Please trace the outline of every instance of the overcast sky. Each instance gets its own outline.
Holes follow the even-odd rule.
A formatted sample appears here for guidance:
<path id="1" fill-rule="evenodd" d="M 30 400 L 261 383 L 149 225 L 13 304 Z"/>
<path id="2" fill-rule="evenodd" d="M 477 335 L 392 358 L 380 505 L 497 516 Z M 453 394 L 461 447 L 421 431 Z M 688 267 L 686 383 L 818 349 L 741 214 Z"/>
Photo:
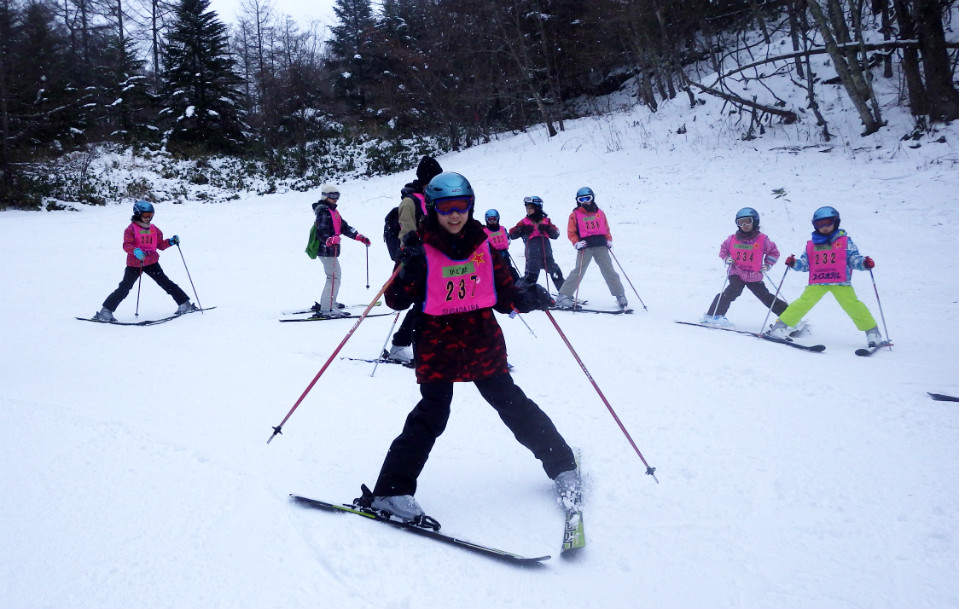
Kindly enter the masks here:
<path id="1" fill-rule="evenodd" d="M 271 0 L 277 13 L 291 16 L 305 30 L 312 21 L 319 21 L 325 26 L 333 26 L 335 17 L 333 10 L 335 0 Z M 241 10 L 241 0 L 211 0 L 211 7 L 225 23 L 231 24 L 236 22 L 236 16 Z"/>

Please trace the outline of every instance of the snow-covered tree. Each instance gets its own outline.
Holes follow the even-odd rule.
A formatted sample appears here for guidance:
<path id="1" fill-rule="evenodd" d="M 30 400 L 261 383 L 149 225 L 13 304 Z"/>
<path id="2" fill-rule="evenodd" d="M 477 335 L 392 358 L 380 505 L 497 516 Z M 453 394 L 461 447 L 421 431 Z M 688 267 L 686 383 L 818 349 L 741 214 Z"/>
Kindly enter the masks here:
<path id="1" fill-rule="evenodd" d="M 161 115 L 165 125 L 165 138 L 169 147 L 206 150 L 212 152 L 237 150 L 244 140 L 243 110 L 240 104 L 239 86 L 241 82 L 234 69 L 235 62 L 229 51 L 227 28 L 209 8 L 209 0 L 182 0 L 176 8 L 165 52 L 162 103 Z"/>

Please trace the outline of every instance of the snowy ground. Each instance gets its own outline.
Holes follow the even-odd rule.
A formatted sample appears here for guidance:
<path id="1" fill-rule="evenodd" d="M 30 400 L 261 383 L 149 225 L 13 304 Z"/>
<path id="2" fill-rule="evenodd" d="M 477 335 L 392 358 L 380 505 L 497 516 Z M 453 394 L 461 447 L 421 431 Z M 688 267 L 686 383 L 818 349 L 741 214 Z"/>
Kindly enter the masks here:
<path id="1" fill-rule="evenodd" d="M 958 140 L 955 126 L 911 149 L 903 120 L 864 140 L 844 113 L 831 114 L 839 140 L 815 147 L 810 124 L 772 129 L 761 139 L 743 143 L 717 103 L 693 110 L 677 105 L 573 122 L 552 141 L 536 131 L 440 158 L 443 167 L 467 175 L 478 194 L 478 213 L 497 207 L 509 226 L 521 218 L 523 195 L 540 194 L 553 220 L 564 224 L 577 187 L 590 185 L 612 221 L 616 255 L 633 287 L 627 293 L 637 313 L 621 317 L 554 312 L 563 331 L 659 476 L 655 484 L 543 312 L 526 315 L 535 337 L 518 320 L 502 319 L 518 384 L 549 413 L 567 440 L 583 450 L 588 546 L 575 562 L 558 559 L 562 519 L 540 465 L 515 441 L 471 385 L 458 386 L 453 415 L 422 476 L 418 500 L 450 533 L 528 555 L 554 554 L 542 570 L 521 570 L 357 518 L 301 509 L 288 503 L 289 492 L 347 502 L 374 481 L 386 449 L 419 395 L 410 370 L 336 359 L 272 444 L 270 434 L 354 323 L 279 324 L 279 311 L 313 303 L 322 290 L 322 268 L 303 253 L 316 192 L 269 196 L 216 205 L 159 203 L 155 222 L 168 235 L 178 234 L 201 303 L 218 309 L 153 327 L 113 327 L 74 321 L 97 310 L 122 274 L 121 235 L 130 215 L 128 203 L 79 213 L 0 213 L 0 421 L 4 429 L 0 607 L 251 607 L 532 607 L 957 607 L 958 601 L 958 404 L 932 401 L 926 392 L 958 394 Z M 829 296 L 807 316 L 825 353 L 812 354 L 738 335 L 674 324 L 700 318 L 724 278 L 718 245 L 734 230 L 733 213 L 747 204 L 760 210 L 763 228 L 786 254 L 802 252 L 814 208 L 834 204 L 862 253 L 876 259 L 876 294 L 868 273 L 857 273 L 854 287 L 879 321 L 878 294 L 894 349 L 865 359 L 853 355 L 865 340 Z M 408 174 L 342 184 L 343 217 L 374 240 L 367 259 L 360 243 L 344 243 L 342 302 L 369 303 L 391 271 L 380 228 Z M 389 332 L 392 316 L 365 320 L 340 355 L 375 357 Z M 147 279 L 140 294 L 140 320 L 171 314 L 172 301 Z M 759 329 L 766 310 L 746 292 L 728 314 L 740 328 Z M 579 295 L 597 306 L 614 305 L 595 267 L 589 270 Z M 174 248 L 160 256 L 167 273 L 192 294 L 184 263 Z M 782 289 L 789 300 L 800 295 L 806 276 L 790 272 Z M 574 266 L 573 248 L 561 240 L 555 254 L 565 273 Z M 134 320 L 133 293 L 116 312 L 122 320 Z"/>

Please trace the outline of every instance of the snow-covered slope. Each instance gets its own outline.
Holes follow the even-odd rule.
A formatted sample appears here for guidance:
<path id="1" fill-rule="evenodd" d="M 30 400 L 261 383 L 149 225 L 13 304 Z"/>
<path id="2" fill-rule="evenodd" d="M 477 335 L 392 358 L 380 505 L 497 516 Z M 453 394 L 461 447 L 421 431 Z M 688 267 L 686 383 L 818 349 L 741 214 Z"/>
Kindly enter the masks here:
<path id="1" fill-rule="evenodd" d="M 316 192 L 249 198 L 227 204 L 159 204 L 155 223 L 183 243 L 160 257 L 166 272 L 192 295 L 186 262 L 201 303 L 218 309 L 149 328 L 110 327 L 73 320 L 93 313 L 121 277 L 128 205 L 61 213 L 6 212 L 0 216 L 0 401 L 3 475 L 0 607 L 956 607 L 958 600 L 958 415 L 956 403 L 931 401 L 926 392 L 958 394 L 958 139 L 955 125 L 913 148 L 899 138 L 910 129 L 889 109 L 892 125 L 873 136 L 810 146 L 810 125 L 770 129 L 763 138 L 743 143 L 716 101 L 694 109 L 668 103 L 654 116 L 640 110 L 568 123 L 556 139 L 535 131 L 439 158 L 445 169 L 463 172 L 476 187 L 478 213 L 496 207 L 510 226 L 522 217 L 524 195 L 540 194 L 555 222 L 566 222 L 577 187 L 591 185 L 609 218 L 635 315 L 617 317 L 555 312 L 556 321 L 659 476 L 655 484 L 543 312 L 525 316 L 535 336 L 518 320 L 502 319 L 516 380 L 583 453 L 588 548 L 572 563 L 554 557 L 543 570 L 520 570 L 361 519 L 301 509 L 288 503 L 289 492 L 348 502 L 375 479 L 385 451 L 420 395 L 410 370 L 336 359 L 272 444 L 265 441 L 350 329 L 352 321 L 280 325 L 279 311 L 313 303 L 322 289 L 322 269 L 303 254 Z M 853 354 L 865 339 L 829 296 L 808 317 L 825 354 L 809 354 L 744 336 L 674 324 L 699 318 L 724 279 L 718 251 L 740 206 L 753 206 L 784 256 L 803 250 L 814 208 L 835 205 L 862 253 L 876 259 L 876 291 L 868 273 L 857 273 L 853 286 L 878 319 L 882 311 L 895 348 L 864 359 Z M 420 480 L 418 500 L 451 533 L 529 555 L 558 554 L 562 523 L 549 480 L 470 385 L 457 386 L 453 415 Z M 342 183 L 341 211 L 375 246 L 344 243 L 342 302 L 369 303 L 392 269 L 378 232 L 409 174 Z M 339 355 L 372 358 L 388 337 L 392 316 L 364 321 Z M 147 279 L 139 296 L 140 319 L 171 314 L 172 301 Z M 741 329 L 760 329 L 766 310 L 746 292 L 728 314 Z M 589 269 L 579 295 L 597 306 L 614 305 L 596 268 Z M 790 272 L 782 285 L 787 300 L 799 296 L 806 276 Z M 574 266 L 574 250 L 562 239 L 554 247 L 565 274 Z M 135 293 L 116 312 L 121 319 L 134 320 Z M 778 283 L 786 268 L 779 264 L 769 275 Z"/>

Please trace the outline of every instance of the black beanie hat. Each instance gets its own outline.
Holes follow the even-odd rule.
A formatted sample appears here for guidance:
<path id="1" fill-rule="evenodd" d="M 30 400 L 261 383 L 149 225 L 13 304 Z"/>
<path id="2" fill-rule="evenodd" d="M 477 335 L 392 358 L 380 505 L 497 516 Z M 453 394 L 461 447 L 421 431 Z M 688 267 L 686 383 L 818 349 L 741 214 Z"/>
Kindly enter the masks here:
<path id="1" fill-rule="evenodd" d="M 421 185 L 425 186 L 436 176 L 443 172 L 443 170 L 437 160 L 430 156 L 424 156 L 420 161 L 416 171 L 417 178 Z"/>

